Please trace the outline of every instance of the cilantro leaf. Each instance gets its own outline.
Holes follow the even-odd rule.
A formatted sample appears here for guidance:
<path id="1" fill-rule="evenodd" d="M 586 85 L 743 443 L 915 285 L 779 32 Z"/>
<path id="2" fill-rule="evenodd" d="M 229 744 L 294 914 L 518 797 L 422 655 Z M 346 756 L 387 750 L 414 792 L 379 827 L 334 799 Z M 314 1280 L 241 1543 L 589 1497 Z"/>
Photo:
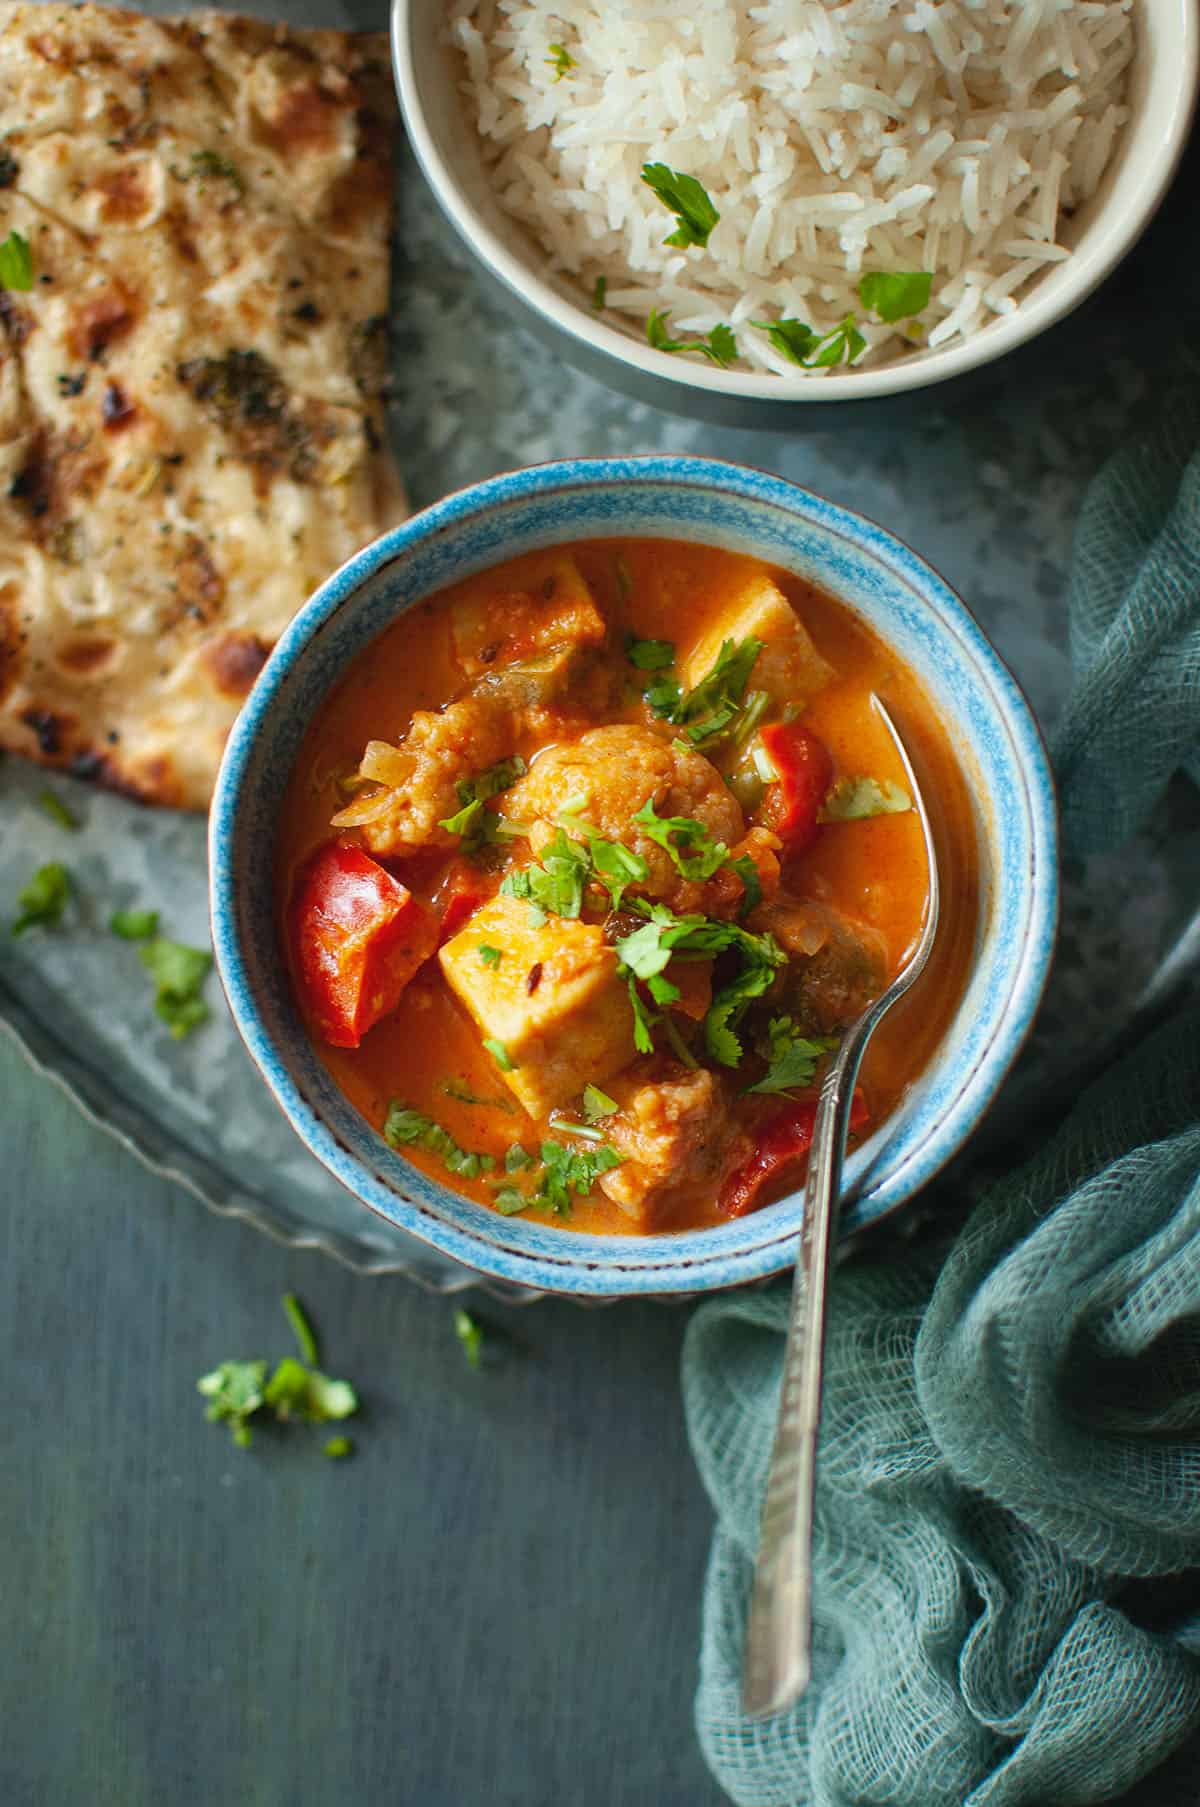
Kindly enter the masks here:
<path id="1" fill-rule="evenodd" d="M 481 1366 L 484 1338 L 484 1331 L 479 1322 L 463 1309 L 456 1309 L 453 1321 L 455 1334 L 461 1344 L 467 1361 L 470 1366 L 477 1369 Z"/>
<path id="2" fill-rule="evenodd" d="M 510 1072 L 514 1070 L 514 1064 L 505 1045 L 499 1040 L 495 1038 L 485 1038 L 482 1045 L 491 1055 L 502 1072 Z"/>
<path id="3" fill-rule="evenodd" d="M 216 1369 L 198 1379 L 197 1388 L 208 1401 L 205 1415 L 209 1422 L 228 1421 L 234 1443 L 242 1447 L 250 1445 L 251 1435 L 248 1420 L 264 1403 L 264 1386 L 267 1369 L 266 1361 L 231 1361 L 222 1362 Z"/>
<path id="4" fill-rule="evenodd" d="M 531 1166 L 534 1162 L 534 1157 L 519 1143 L 513 1143 L 506 1152 L 504 1164 L 505 1170 L 510 1175 Z"/>
<path id="5" fill-rule="evenodd" d="M 558 827 L 584 839 L 594 874 L 611 894 L 614 909 L 619 909 L 626 890 L 631 883 L 644 882 L 649 874 L 645 859 L 622 843 L 609 840 L 569 807 L 557 817 Z"/>
<path id="6" fill-rule="evenodd" d="M 561 44 L 552 43 L 547 46 L 551 54 L 543 59 L 546 64 L 555 70 L 554 83 L 561 81 L 568 71 L 576 66 L 575 60 Z"/>
<path id="7" fill-rule="evenodd" d="M 874 313 L 882 321 L 890 324 L 920 313 L 929 303 L 933 276 L 927 272 L 886 273 L 876 272 L 864 276 L 858 286 L 858 297 L 864 308 Z"/>
<path id="8" fill-rule="evenodd" d="M 667 245 L 685 248 L 695 246 L 706 247 L 712 229 L 718 223 L 720 215 L 702 184 L 689 174 L 672 170 L 664 163 L 647 163 L 642 168 L 641 179 L 664 205 L 675 214 L 678 221 L 677 229 L 662 242 Z"/>
<path id="9" fill-rule="evenodd" d="M 673 718 L 685 725 L 686 738 L 697 748 L 711 744 L 722 735 L 737 714 L 753 669 L 764 643 L 751 635 L 740 641 L 725 639 L 713 665 L 697 685 L 684 695 Z"/>
<path id="10" fill-rule="evenodd" d="M 745 1089 L 751 1094 L 788 1094 L 794 1089 L 804 1089 L 813 1083 L 817 1061 L 838 1044 L 836 1038 L 806 1038 L 799 1033 L 792 1017 L 773 1018 L 768 1026 L 769 1071 L 755 1084 Z"/>
<path id="11" fill-rule="evenodd" d="M 62 828 L 69 831 L 76 831 L 79 827 L 78 820 L 62 799 L 54 792 L 47 788 L 39 794 L 38 803 L 45 813 Z"/>
<path id="12" fill-rule="evenodd" d="M 652 798 L 648 798 L 642 808 L 631 818 L 651 840 L 663 847 L 682 876 L 689 879 L 704 880 L 712 876 L 728 859 L 728 847 L 722 842 L 714 841 L 704 824 L 695 819 L 681 816 L 662 818 L 657 815 Z"/>
<path id="13" fill-rule="evenodd" d="M 384 1139 L 394 1148 L 416 1144 L 437 1156 L 449 1172 L 468 1179 L 474 1179 L 495 1167 L 494 1156 L 462 1148 L 444 1127 L 432 1119 L 404 1105 L 397 1099 L 391 1099 L 383 1127 Z"/>
<path id="14" fill-rule="evenodd" d="M 616 1113 L 620 1108 L 615 1100 L 594 1084 L 589 1083 L 584 1087 L 582 1098 L 584 1116 L 590 1124 Z"/>
<path id="15" fill-rule="evenodd" d="M 490 839 L 501 837 L 503 831 L 483 811 L 483 803 L 510 788 L 527 770 L 526 762 L 519 755 L 498 763 L 473 777 L 456 782 L 456 793 L 461 807 L 455 814 L 439 821 L 438 825 L 450 833 L 459 835 L 467 845 L 467 850 Z"/>
<path id="16" fill-rule="evenodd" d="M 33 287 L 33 264 L 31 248 L 27 239 L 18 231 L 14 230 L 0 243 L 0 289 L 29 292 Z"/>
<path id="17" fill-rule="evenodd" d="M 745 894 L 738 914 L 745 916 L 762 901 L 762 888 L 760 874 L 752 858 L 747 854 L 729 862 L 732 870 L 741 878 L 745 889 Z"/>
<path id="18" fill-rule="evenodd" d="M 134 941 L 148 940 L 157 935 L 159 923 L 159 912 L 152 910 L 119 910 L 112 914 L 109 921 L 110 932 L 122 939 Z"/>
<path id="19" fill-rule="evenodd" d="M 822 334 L 800 320 L 784 318 L 774 322 L 752 321 L 753 326 L 766 333 L 773 346 L 792 362 L 805 368 L 826 368 L 842 362 L 853 363 L 865 348 L 866 341 L 856 327 L 854 314 L 847 314 L 837 326 Z"/>
<path id="20" fill-rule="evenodd" d="M 466 839 L 471 835 L 483 810 L 483 803 L 481 799 L 473 798 L 449 818 L 439 819 L 438 825 L 449 833 L 457 835 Z"/>
<path id="21" fill-rule="evenodd" d="M 641 1053 L 651 1053 L 654 1049 L 652 1030 L 661 1020 L 657 1014 L 649 1010 L 641 996 L 637 976 L 630 967 L 623 965 L 618 968 L 618 975 L 626 979 L 634 1022 L 634 1037 L 635 1049 Z"/>
<path id="22" fill-rule="evenodd" d="M 772 985 L 775 974 L 775 963 L 757 960 L 746 966 L 738 976 L 716 994 L 704 1020 L 705 1045 L 709 1053 L 723 1065 L 736 1066 L 740 1063 L 743 1051 L 737 1032 L 738 1025 L 748 1003 L 761 995 Z"/>
<path id="23" fill-rule="evenodd" d="M 502 950 L 490 945 L 479 944 L 478 951 L 481 962 L 486 966 L 495 970 L 500 964 L 502 957 Z"/>
<path id="24" fill-rule="evenodd" d="M 279 1362 L 263 1389 L 263 1401 L 282 1423 L 296 1416 L 314 1423 L 343 1419 L 358 1410 L 357 1396 L 349 1383 L 328 1377 L 314 1368 L 307 1367 L 293 1357 L 284 1357 Z"/>
<path id="25" fill-rule="evenodd" d="M 208 1019 L 209 1011 L 199 992 L 212 965 L 212 953 L 156 936 L 139 947 L 139 958 L 155 982 L 155 1012 L 168 1027 L 173 1038 L 180 1039 Z"/>
<path id="26" fill-rule="evenodd" d="M 653 672 L 669 668 L 674 664 L 675 650 L 673 643 L 667 641 L 639 639 L 632 635 L 627 638 L 625 649 L 627 659 L 638 669 Z"/>
<path id="27" fill-rule="evenodd" d="M 351 1439 L 345 1436 L 335 1436 L 327 1441 L 323 1447 L 323 1453 L 326 1458 L 333 1459 L 343 1459 L 349 1457 L 353 1452 L 353 1443 Z"/>
<path id="28" fill-rule="evenodd" d="M 530 1202 L 530 1198 L 514 1185 L 500 1186 L 493 1198 L 494 1207 L 503 1215 L 515 1215 L 525 1210 Z"/>
<path id="29" fill-rule="evenodd" d="M 738 355 L 736 337 L 728 324 L 720 323 L 703 338 L 686 340 L 672 339 L 667 326 L 670 310 L 655 310 L 647 317 L 646 338 L 652 348 L 670 354 L 693 352 L 701 354 L 719 367 L 728 368 Z"/>
<path id="30" fill-rule="evenodd" d="M 821 820 L 840 821 L 866 819 L 880 815 L 905 813 L 913 809 L 912 800 L 904 788 L 890 780 L 878 781 L 869 777 L 842 777 L 833 786 L 827 795 L 821 811 Z"/>
<path id="31" fill-rule="evenodd" d="M 608 1144 L 578 1148 L 547 1139 L 541 1145 L 543 1171 L 538 1189 L 528 1201 L 559 1216 L 569 1215 L 571 1208 L 571 1194 L 582 1197 L 589 1193 L 599 1175 L 621 1164 L 622 1156 Z"/>
<path id="32" fill-rule="evenodd" d="M 441 1088 L 448 1096 L 466 1104 L 500 1110 L 512 1115 L 516 1107 L 507 1098 L 483 1096 L 475 1093 L 465 1086 L 453 1081 L 443 1081 Z"/>
<path id="33" fill-rule="evenodd" d="M 586 849 L 568 838 L 560 826 L 555 840 L 544 853 L 540 864 L 532 864 L 509 873 L 501 885 L 501 893 L 525 900 L 544 913 L 577 919 L 581 911 L 585 884 L 589 875 L 591 862 Z"/>
<path id="34" fill-rule="evenodd" d="M 314 1331 L 296 1296 L 289 1291 L 283 1295 L 282 1301 L 283 1309 L 295 1336 L 303 1360 L 313 1367 L 318 1363 L 318 1349 Z"/>
<path id="35" fill-rule="evenodd" d="M 24 888 L 18 894 L 17 902 L 19 913 L 10 930 L 14 936 L 21 935 L 33 926 L 53 927 L 60 922 L 71 893 L 71 880 L 65 867 L 60 862 L 50 862 L 38 868 Z"/>

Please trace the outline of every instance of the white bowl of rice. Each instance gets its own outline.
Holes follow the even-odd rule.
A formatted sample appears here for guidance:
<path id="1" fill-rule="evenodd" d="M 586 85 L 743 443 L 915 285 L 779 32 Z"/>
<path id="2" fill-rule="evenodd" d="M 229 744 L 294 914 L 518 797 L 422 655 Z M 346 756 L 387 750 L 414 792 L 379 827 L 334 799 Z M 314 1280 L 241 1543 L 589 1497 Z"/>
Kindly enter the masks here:
<path id="1" fill-rule="evenodd" d="M 1032 339 L 1081 303 L 1133 247 L 1164 195 L 1188 136 L 1198 83 L 1200 29 L 1194 0 L 554 0 L 394 0 L 393 40 L 397 85 L 410 139 L 441 208 L 479 262 L 579 363 L 649 400 L 723 418 L 759 419 L 786 404 L 860 402 L 919 390 L 971 372 Z"/>

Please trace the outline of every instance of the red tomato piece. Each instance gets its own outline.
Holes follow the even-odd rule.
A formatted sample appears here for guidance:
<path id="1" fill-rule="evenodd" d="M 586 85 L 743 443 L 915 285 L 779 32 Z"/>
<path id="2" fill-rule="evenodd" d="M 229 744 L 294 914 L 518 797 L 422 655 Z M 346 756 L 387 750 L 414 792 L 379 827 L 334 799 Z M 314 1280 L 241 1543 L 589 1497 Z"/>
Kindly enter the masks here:
<path id="1" fill-rule="evenodd" d="M 718 1199 L 718 1209 L 728 1216 L 738 1217 L 755 1208 L 761 1189 L 789 1165 L 808 1153 L 812 1143 L 817 1106 L 815 1100 L 801 1100 L 787 1106 L 764 1126 L 756 1152 L 726 1179 Z M 862 1090 L 856 1088 L 852 1099 L 849 1127 L 852 1132 L 862 1128 L 870 1118 Z"/>
<path id="2" fill-rule="evenodd" d="M 495 894 L 497 881 L 466 860 L 457 859 L 451 865 L 435 896 L 435 906 L 440 912 L 439 947 L 456 935 L 473 914 Z"/>
<path id="3" fill-rule="evenodd" d="M 291 932 L 296 965 L 311 1018 L 322 1037 L 336 1047 L 356 1047 L 369 1029 L 395 1008 L 409 980 L 437 946 L 437 918 L 401 883 L 352 841 L 340 840 L 327 844 L 312 857 L 298 878 L 291 905 Z"/>
<path id="4" fill-rule="evenodd" d="M 760 811 L 765 824 L 781 837 L 789 852 L 797 852 L 810 844 L 816 833 L 819 811 L 833 779 L 833 760 L 824 743 L 798 723 L 778 723 L 759 729 L 759 740 L 777 776 L 777 781 L 767 785 Z"/>

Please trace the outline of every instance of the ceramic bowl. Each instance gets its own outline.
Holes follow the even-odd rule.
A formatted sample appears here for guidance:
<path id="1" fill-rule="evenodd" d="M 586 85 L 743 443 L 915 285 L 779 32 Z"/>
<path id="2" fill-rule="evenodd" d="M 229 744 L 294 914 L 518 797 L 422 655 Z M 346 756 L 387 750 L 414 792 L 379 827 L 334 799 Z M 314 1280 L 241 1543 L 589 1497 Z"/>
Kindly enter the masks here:
<path id="1" fill-rule="evenodd" d="M 987 366 L 1043 333 L 1082 303 L 1134 247 L 1163 198 L 1186 142 L 1200 82 L 1200 16 L 1194 0 L 1136 0 L 1139 52 L 1132 68 L 1128 121 L 1098 192 L 1062 228 L 1061 239 L 1074 253 L 1030 285 L 1015 312 L 995 319 L 968 340 L 907 355 L 889 365 L 786 386 L 771 374 L 730 371 L 653 350 L 635 332 L 607 323 L 572 285 L 547 273 L 545 255 L 525 230 L 500 209 L 485 173 L 476 136 L 457 91 L 458 66 L 444 43 L 445 0 L 392 0 L 392 44 L 396 83 L 409 139 L 440 208 L 498 294 L 524 322 L 548 338 L 562 355 L 601 380 L 654 405 L 734 425 L 802 428 L 857 423 L 882 412 L 880 404 L 938 389 L 938 402 L 949 400 L 944 385 L 963 391 L 977 385 Z"/>
<path id="2" fill-rule="evenodd" d="M 651 456 L 626 460 L 570 461 L 499 476 L 439 502 L 361 552 L 328 580 L 293 621 L 267 663 L 230 736 L 216 788 L 210 828 L 212 927 L 217 963 L 235 1021 L 268 1086 L 305 1144 L 363 1204 L 483 1274 L 528 1287 L 593 1297 L 697 1292 L 760 1279 L 792 1263 L 801 1211 L 799 1191 L 744 1218 L 705 1230 L 650 1237 L 594 1236 L 498 1214 L 439 1185 L 388 1146 L 338 1090 L 318 1057 L 293 1000 L 278 938 L 273 894 L 275 823 L 300 742 L 322 700 L 360 652 L 401 613 L 445 586 L 522 552 L 579 538 L 646 536 L 685 538 L 752 555 L 814 581 L 847 604 L 920 676 L 950 736 L 972 794 L 981 874 L 979 913 L 966 993 L 944 1041 L 899 1108 L 847 1161 L 842 1226 L 861 1229 L 910 1197 L 960 1148 L 992 1098 L 1028 1029 L 1046 978 L 1057 921 L 1056 822 L 1053 786 L 1039 732 L 1014 681 L 960 600 L 912 551 L 879 527 L 773 476 L 701 458 Z"/>

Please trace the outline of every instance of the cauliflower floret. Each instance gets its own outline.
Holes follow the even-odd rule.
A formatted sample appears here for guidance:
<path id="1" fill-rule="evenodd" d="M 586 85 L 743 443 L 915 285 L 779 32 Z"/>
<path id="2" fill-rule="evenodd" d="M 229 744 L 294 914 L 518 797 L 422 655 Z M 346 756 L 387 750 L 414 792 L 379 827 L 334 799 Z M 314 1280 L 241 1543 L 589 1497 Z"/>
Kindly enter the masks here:
<path id="1" fill-rule="evenodd" d="M 605 1137 L 623 1157 L 621 1165 L 600 1176 L 599 1185 L 625 1213 L 645 1226 L 665 1194 L 686 1185 L 709 1181 L 714 1187 L 740 1151 L 741 1138 L 730 1113 L 725 1087 L 716 1074 L 705 1068 L 689 1069 L 672 1061 L 649 1058 L 607 1084 L 621 1110 L 603 1121 Z"/>
<path id="2" fill-rule="evenodd" d="M 369 851 L 386 856 L 405 853 L 421 847 L 453 848 L 459 839 L 437 825 L 462 808 L 456 786 L 511 754 L 517 734 L 512 710 L 494 697 L 468 695 L 437 713 L 417 710 L 407 733 L 396 746 L 384 741 L 369 741 L 360 766 L 360 776 L 387 788 L 357 799 L 332 819 L 335 827 L 359 827 Z"/>
<path id="3" fill-rule="evenodd" d="M 631 889 L 667 902 L 680 911 L 702 907 L 704 884 L 682 878 L 668 851 L 632 821 L 649 799 L 659 817 L 684 816 L 700 823 L 715 840 L 731 848 L 744 836 L 742 809 L 714 767 L 700 754 L 677 747 L 649 729 L 635 724 L 618 724 L 590 730 L 575 742 L 552 746 L 535 758 L 528 773 L 509 794 L 507 813 L 534 824 L 530 840 L 539 852 L 555 838 L 558 817 L 568 806 L 604 838 L 623 843 L 646 862 L 648 878 Z"/>

